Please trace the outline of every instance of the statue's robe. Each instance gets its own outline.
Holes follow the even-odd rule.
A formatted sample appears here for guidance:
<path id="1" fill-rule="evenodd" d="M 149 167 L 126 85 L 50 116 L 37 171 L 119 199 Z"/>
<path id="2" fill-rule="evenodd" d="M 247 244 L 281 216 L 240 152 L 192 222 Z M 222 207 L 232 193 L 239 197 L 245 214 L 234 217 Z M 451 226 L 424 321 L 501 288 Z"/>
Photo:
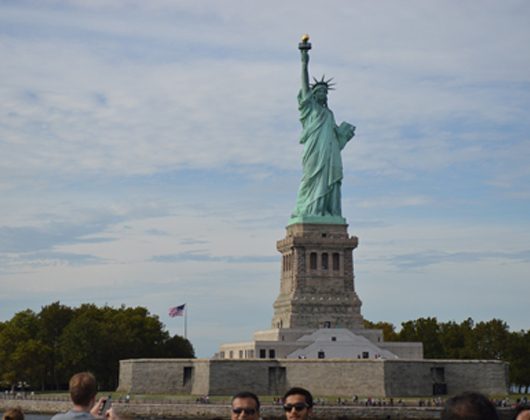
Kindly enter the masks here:
<path id="1" fill-rule="evenodd" d="M 305 96 L 301 90 L 298 97 L 300 116 L 303 129 L 299 142 L 304 145 L 303 160 L 303 175 L 298 192 L 296 207 L 293 213 L 292 217 L 315 216 L 341 216 L 341 194 L 340 189 L 343 176 L 343 170 L 340 152 L 348 142 L 349 138 L 339 130 L 331 110 L 317 102 L 310 89 Z"/>

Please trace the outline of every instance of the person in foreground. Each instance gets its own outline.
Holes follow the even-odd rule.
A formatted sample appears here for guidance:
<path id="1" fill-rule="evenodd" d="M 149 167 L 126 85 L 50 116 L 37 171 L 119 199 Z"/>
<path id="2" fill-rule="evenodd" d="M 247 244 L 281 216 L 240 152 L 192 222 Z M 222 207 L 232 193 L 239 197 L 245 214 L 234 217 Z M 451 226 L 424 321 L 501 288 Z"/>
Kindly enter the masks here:
<path id="1" fill-rule="evenodd" d="M 286 392 L 283 398 L 284 403 L 283 408 L 285 412 L 287 420 L 307 420 L 312 413 L 313 402 L 313 398 L 310 392 L 304 388 L 294 387 Z"/>
<path id="2" fill-rule="evenodd" d="M 499 417 L 495 407 L 491 401 L 485 395 L 475 392 L 464 392 L 447 400 L 441 415 L 441 420 L 499 420 Z"/>
<path id="3" fill-rule="evenodd" d="M 260 402 L 256 394 L 251 392 L 245 391 L 237 394 L 232 398 L 231 409 L 231 420 L 259 420 L 260 416 Z"/>
<path id="4" fill-rule="evenodd" d="M 21 409 L 17 407 L 18 408 L 14 408 L 8 409 L 6 410 L 3 415 L 2 420 L 24 420 L 24 415 Z"/>
<path id="5" fill-rule="evenodd" d="M 94 375 L 89 372 L 80 372 L 72 376 L 69 382 L 69 391 L 71 400 L 73 404 L 71 409 L 65 413 L 59 413 L 52 417 L 52 420 L 90 420 L 100 418 L 108 413 L 100 413 L 101 408 L 103 407 L 106 399 L 105 397 L 101 398 L 96 405 L 97 384 Z"/>
<path id="6" fill-rule="evenodd" d="M 530 420 L 530 408 L 527 406 L 523 407 L 519 407 L 516 411 L 516 413 L 515 420 Z"/>

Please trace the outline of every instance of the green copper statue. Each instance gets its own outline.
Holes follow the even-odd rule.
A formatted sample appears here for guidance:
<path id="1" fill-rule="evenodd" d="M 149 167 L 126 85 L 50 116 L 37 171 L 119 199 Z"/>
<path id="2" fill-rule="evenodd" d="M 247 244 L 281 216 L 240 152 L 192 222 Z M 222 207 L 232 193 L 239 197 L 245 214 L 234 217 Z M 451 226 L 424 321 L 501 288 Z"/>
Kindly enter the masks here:
<path id="1" fill-rule="evenodd" d="M 337 126 L 332 112 L 327 106 L 327 95 L 329 90 L 333 89 L 331 81 L 324 78 L 320 80 L 314 79 L 315 83 L 309 84 L 308 64 L 311 45 L 308 41 L 310 36 L 304 35 L 299 46 L 301 52 L 302 70 L 302 86 L 298 96 L 298 100 L 302 130 L 300 143 L 304 145 L 303 158 L 303 174 L 297 197 L 296 207 L 289 221 L 289 225 L 296 223 L 322 223 L 345 224 L 346 222 L 341 213 L 341 186 L 343 174 L 341 151 L 349 140 L 354 136 L 355 127 L 348 123 L 344 122 Z"/>

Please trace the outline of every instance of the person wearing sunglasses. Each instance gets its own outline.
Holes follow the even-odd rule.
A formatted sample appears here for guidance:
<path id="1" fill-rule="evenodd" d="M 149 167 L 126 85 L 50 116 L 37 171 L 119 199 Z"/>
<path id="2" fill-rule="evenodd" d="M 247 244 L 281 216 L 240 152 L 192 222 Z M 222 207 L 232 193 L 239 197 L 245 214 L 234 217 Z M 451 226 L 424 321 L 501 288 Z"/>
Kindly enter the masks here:
<path id="1" fill-rule="evenodd" d="M 294 387 L 286 392 L 283 398 L 284 403 L 283 408 L 285 412 L 287 420 L 307 420 L 312 413 L 313 402 L 313 398 L 310 392 L 304 388 Z"/>
<path id="2" fill-rule="evenodd" d="M 233 396 L 231 406 L 231 420 L 259 420 L 260 416 L 260 403 L 257 395 L 251 392 L 245 391 L 246 392 L 241 392 Z"/>

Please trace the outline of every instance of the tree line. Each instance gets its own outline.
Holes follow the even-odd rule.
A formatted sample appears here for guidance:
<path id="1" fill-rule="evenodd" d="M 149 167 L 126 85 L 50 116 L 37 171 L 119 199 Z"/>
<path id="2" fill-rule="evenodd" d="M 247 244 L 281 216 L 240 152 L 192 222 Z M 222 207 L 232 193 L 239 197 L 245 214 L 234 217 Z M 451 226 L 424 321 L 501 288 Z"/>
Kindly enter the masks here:
<path id="1" fill-rule="evenodd" d="M 151 315 L 147 309 L 142 307 L 129 308 L 124 306 L 116 308 L 86 304 L 73 308 L 55 302 L 42 308 L 39 313 L 29 310 L 18 312 L 10 320 L 0 323 L 0 387 L 11 388 L 19 383 L 27 383 L 34 389 L 66 389 L 69 377 L 75 372 L 89 370 L 95 374 L 102 388 L 109 390 L 118 387 L 119 360 L 133 358 L 194 358 L 194 349 L 189 341 L 178 335 L 170 336 L 156 315 Z M 510 381 L 522 391 L 528 392 L 530 385 L 530 330 L 510 331 L 506 323 L 497 319 L 476 323 L 470 318 L 460 322 L 439 322 L 434 316 L 403 322 L 399 331 L 390 322 L 375 322 L 365 321 L 365 327 L 383 330 L 384 341 L 417 341 L 423 343 L 424 358 L 441 359 L 490 359 L 503 360 L 510 363 Z"/>
<path id="2" fill-rule="evenodd" d="M 73 373 L 89 370 L 95 374 L 102 389 L 109 390 L 118 386 L 119 360 L 133 358 L 194 358 L 194 349 L 189 341 L 178 335 L 170 336 L 156 315 L 151 315 L 147 309 L 142 307 L 126 307 L 114 308 L 107 306 L 101 307 L 91 304 L 86 304 L 73 308 L 55 302 L 42 308 L 38 314 L 29 309 L 17 313 L 8 321 L 0 322 L 0 386 L 13 389 L 16 384 L 25 383 L 33 389 L 64 389 Z"/>
<path id="3" fill-rule="evenodd" d="M 431 359 L 491 359 L 509 361 L 510 383 L 518 387 L 519 392 L 528 392 L 530 385 L 530 330 L 525 330 L 510 332 L 508 325 L 502 320 L 495 319 L 485 322 L 475 322 L 470 318 L 458 323 L 453 321 L 445 322 L 440 322 L 434 317 L 427 317 L 402 323 L 398 333 L 394 324 L 386 322 L 375 322 L 365 321 L 365 328 L 383 329 L 384 341 L 414 341 L 423 343 L 424 357 Z"/>

